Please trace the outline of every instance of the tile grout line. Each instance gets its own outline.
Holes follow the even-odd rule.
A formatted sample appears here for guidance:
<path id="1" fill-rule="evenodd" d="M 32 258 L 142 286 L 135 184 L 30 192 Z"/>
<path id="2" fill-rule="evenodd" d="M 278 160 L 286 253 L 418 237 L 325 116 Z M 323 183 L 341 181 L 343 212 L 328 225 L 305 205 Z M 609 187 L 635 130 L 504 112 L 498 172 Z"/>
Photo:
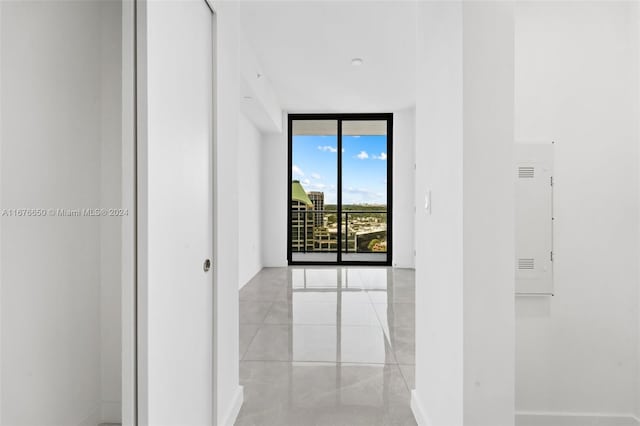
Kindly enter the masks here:
<path id="1" fill-rule="evenodd" d="M 239 360 L 239 362 L 243 360 L 250 347 L 258 333 L 264 323 L 264 318 L 265 320 L 273 306 L 274 302 L 271 302 L 271 304 L 267 310 L 267 312 L 264 317 L 261 324 L 254 324 L 258 326 L 246 348 Z"/>
<path id="2" fill-rule="evenodd" d="M 247 344 L 246 348 L 241 356 L 240 355 L 239 361 L 243 361 L 245 356 L 254 340 L 260 328 L 259 324 L 252 336 L 249 343 Z"/>
<path id="3" fill-rule="evenodd" d="M 387 328 L 389 333 L 388 337 L 382 322 L 382 321 L 375 304 L 368 291 L 367 292 L 367 296 L 369 299 L 375 314 L 378 320 L 380 328 L 382 329 L 383 335 L 388 343 L 390 347 L 395 361 L 396 361 L 395 366 L 396 365 L 405 385 L 406 389 L 411 393 L 411 388 L 410 388 L 404 373 L 400 365 L 396 351 L 395 345 L 392 345 L 390 333 L 392 328 L 387 321 Z M 415 334 L 414 337 L 415 340 Z"/>
<path id="4" fill-rule="evenodd" d="M 409 385 L 408 381 L 402 368 L 401 369 L 401 365 L 403 365 L 407 366 L 407 364 L 397 364 L 398 368 L 400 372 L 401 377 L 403 378 L 403 382 L 404 382 L 407 389 L 410 393 L 412 390 L 412 389 Z M 415 366 L 416 365 L 412 366 L 414 369 L 415 371 Z"/>

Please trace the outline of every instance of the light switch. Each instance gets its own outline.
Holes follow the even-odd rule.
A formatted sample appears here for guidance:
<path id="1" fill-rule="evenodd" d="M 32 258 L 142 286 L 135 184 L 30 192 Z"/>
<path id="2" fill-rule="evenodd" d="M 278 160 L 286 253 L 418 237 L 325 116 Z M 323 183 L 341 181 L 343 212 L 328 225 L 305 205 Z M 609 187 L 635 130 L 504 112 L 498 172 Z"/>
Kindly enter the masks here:
<path id="1" fill-rule="evenodd" d="M 425 197 L 425 210 L 428 215 L 431 215 L 431 190 L 427 190 Z"/>

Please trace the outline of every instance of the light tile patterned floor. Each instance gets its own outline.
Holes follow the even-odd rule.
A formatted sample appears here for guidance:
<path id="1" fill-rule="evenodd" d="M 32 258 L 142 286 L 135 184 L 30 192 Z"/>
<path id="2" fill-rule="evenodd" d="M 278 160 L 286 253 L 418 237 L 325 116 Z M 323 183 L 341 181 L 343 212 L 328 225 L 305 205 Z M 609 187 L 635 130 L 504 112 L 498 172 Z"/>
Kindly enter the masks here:
<path id="1" fill-rule="evenodd" d="M 240 291 L 240 382 L 244 386 L 245 400 L 236 424 L 240 426 L 251 425 L 306 426 L 371 425 L 400 426 L 416 424 L 410 409 L 410 390 L 414 385 L 415 286 L 414 270 L 364 267 L 265 268 Z"/>

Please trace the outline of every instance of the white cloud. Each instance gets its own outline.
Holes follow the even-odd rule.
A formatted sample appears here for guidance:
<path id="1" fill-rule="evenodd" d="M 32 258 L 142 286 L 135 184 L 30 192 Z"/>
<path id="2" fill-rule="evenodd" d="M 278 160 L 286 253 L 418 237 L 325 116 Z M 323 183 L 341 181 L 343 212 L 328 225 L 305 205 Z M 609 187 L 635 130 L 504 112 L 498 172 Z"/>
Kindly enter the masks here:
<path id="1" fill-rule="evenodd" d="M 323 191 L 323 190 L 328 187 L 324 184 L 320 183 L 302 182 L 304 183 L 307 190 L 312 191 Z"/>
<path id="2" fill-rule="evenodd" d="M 326 197 L 328 192 L 335 192 L 335 188 L 333 189 L 329 186 L 320 181 L 312 181 L 309 179 L 302 179 L 301 182 L 306 192 L 315 191 L 324 192 Z"/>
<path id="3" fill-rule="evenodd" d="M 384 152 L 382 152 L 379 156 L 377 155 L 372 155 L 372 158 L 375 159 L 382 160 L 386 160 L 387 158 L 387 154 Z"/>
<path id="4" fill-rule="evenodd" d="M 366 151 L 362 151 L 355 157 L 362 160 L 369 158 L 369 156 L 367 152 Z"/>
<path id="5" fill-rule="evenodd" d="M 347 188 L 343 190 L 343 202 L 348 204 L 357 203 L 382 204 L 386 204 L 386 197 L 385 193 L 379 192 L 366 188 L 347 187 Z"/>
<path id="6" fill-rule="evenodd" d="M 304 172 L 296 165 L 293 165 L 292 169 L 292 173 L 295 178 L 297 176 L 300 177 L 304 176 Z"/>
<path id="7" fill-rule="evenodd" d="M 317 180 L 321 179 L 321 175 L 320 175 L 317 173 L 312 173 L 311 176 L 312 178 Z"/>
<path id="8" fill-rule="evenodd" d="M 359 188 L 349 187 L 345 189 L 344 188 L 344 192 L 351 194 L 363 195 L 368 196 L 377 195 L 376 193 L 368 189 L 364 188 Z"/>
<path id="9" fill-rule="evenodd" d="M 335 153 L 337 152 L 337 148 L 332 146 L 324 145 L 326 146 L 318 146 L 318 149 L 322 151 L 328 152 Z"/>

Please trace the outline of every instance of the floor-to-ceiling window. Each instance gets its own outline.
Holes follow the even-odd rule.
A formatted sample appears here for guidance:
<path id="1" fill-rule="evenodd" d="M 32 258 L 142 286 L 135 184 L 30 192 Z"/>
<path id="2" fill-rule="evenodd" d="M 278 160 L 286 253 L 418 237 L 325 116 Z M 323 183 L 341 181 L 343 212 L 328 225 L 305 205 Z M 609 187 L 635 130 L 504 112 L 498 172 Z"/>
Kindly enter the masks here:
<path id="1" fill-rule="evenodd" d="M 288 260 L 290 264 L 326 263 L 331 264 L 373 264 L 390 265 L 392 248 L 392 166 L 392 114 L 290 114 L 288 124 L 289 152 L 288 246 Z"/>

